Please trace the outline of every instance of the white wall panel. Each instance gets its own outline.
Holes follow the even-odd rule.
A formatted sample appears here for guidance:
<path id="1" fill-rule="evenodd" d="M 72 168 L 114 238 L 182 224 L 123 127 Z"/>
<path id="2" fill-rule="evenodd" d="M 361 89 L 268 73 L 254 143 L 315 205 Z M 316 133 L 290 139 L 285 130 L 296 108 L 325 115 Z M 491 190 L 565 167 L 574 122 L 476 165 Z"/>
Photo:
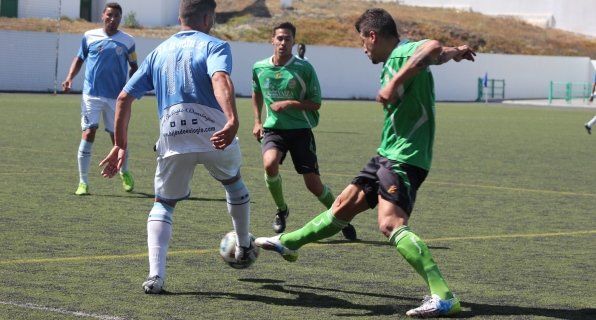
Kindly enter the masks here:
<path id="1" fill-rule="evenodd" d="M 560 81 L 591 82 L 594 72 L 591 60 L 586 57 L 566 57 L 487 54 L 479 54 L 475 63 L 464 61 L 459 63 L 451 62 L 441 66 L 432 66 L 435 82 L 436 100 L 451 101 L 474 101 L 477 95 L 477 79 L 487 72 L 490 78 L 506 79 L 506 99 L 530 99 L 547 97 L 549 80 Z M 56 54 L 56 34 L 39 32 L 0 31 L 0 41 L 4 45 L 0 52 L 0 91 L 37 91 L 44 92 L 53 91 Z M 361 49 L 320 46 L 308 46 L 307 51 L 308 60 L 317 70 L 324 98 L 356 99 L 373 99 L 379 87 L 379 79 L 380 65 L 372 65 Z M 271 56 L 273 52 L 271 44 L 261 43 L 231 42 L 233 57 L 233 78 L 237 94 L 248 97 L 251 93 L 252 64 L 258 60 Z M 60 38 L 60 50 L 58 56 L 58 81 L 63 80 L 79 47 L 82 35 L 72 34 L 62 34 Z M 136 47 L 140 61 L 164 39 L 136 38 Z M 75 79 L 73 89 L 78 91 L 82 89 L 83 69 Z"/>

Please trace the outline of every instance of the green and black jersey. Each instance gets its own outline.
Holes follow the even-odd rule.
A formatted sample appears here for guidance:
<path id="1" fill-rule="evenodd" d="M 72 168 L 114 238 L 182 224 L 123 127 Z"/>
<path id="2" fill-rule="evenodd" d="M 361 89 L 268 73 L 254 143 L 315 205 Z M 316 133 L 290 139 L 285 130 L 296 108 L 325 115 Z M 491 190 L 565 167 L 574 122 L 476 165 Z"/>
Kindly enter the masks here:
<path id="1" fill-rule="evenodd" d="M 253 92 L 260 92 L 263 96 L 264 103 L 266 108 L 266 117 L 263 127 L 270 129 L 294 129 L 313 128 L 317 126 L 319 119 L 319 115 L 318 111 L 308 111 L 289 108 L 280 112 L 275 112 L 270 108 L 271 104 L 277 101 L 290 100 L 296 100 L 301 101 L 308 100 L 320 104 L 321 102 L 321 94 L 319 82 L 315 70 L 309 62 L 293 57 L 284 66 L 275 66 L 272 61 L 272 57 L 256 62 L 253 67 Z"/>

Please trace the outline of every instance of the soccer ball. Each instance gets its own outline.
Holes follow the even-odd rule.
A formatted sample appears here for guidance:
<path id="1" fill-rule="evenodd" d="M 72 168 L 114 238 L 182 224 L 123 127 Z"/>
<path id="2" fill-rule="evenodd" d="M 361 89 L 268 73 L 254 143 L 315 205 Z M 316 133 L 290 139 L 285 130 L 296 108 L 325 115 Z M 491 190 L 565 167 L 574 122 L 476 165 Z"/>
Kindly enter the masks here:
<path id="1" fill-rule="evenodd" d="M 238 269 L 242 269 L 247 268 L 255 262 L 259 254 L 259 249 L 254 242 L 255 238 L 252 234 L 249 234 L 254 249 L 247 262 L 242 263 L 237 261 L 235 258 L 235 252 L 237 240 L 237 236 L 234 231 L 230 231 L 223 237 L 220 243 L 219 253 L 225 262 L 233 268 Z"/>

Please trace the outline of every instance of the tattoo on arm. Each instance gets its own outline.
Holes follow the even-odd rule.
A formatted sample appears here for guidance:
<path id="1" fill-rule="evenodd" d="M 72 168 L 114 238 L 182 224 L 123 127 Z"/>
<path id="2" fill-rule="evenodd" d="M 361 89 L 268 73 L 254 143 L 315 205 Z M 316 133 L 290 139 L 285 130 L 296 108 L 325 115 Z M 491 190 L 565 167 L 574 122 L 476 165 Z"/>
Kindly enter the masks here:
<path id="1" fill-rule="evenodd" d="M 449 57 L 442 50 L 438 57 L 434 57 L 425 52 L 423 47 L 419 47 L 415 52 L 412 58 L 414 64 L 417 68 L 424 69 L 431 65 L 439 65 L 449 61 Z"/>

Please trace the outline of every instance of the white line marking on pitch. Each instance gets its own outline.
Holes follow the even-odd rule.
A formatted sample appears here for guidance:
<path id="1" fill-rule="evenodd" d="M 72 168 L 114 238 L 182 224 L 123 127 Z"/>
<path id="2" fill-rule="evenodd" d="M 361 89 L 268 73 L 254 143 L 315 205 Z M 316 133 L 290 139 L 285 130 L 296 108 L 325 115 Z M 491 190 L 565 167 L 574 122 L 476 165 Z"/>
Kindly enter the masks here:
<path id="1" fill-rule="evenodd" d="M 83 312 L 75 311 L 71 311 L 63 309 L 58 308 L 48 307 L 37 305 L 30 303 L 19 303 L 7 301 L 0 301 L 0 305 L 14 306 L 21 308 L 38 310 L 51 312 L 82 317 L 92 318 L 104 320 L 125 320 L 122 318 L 111 316 L 92 314 Z"/>

